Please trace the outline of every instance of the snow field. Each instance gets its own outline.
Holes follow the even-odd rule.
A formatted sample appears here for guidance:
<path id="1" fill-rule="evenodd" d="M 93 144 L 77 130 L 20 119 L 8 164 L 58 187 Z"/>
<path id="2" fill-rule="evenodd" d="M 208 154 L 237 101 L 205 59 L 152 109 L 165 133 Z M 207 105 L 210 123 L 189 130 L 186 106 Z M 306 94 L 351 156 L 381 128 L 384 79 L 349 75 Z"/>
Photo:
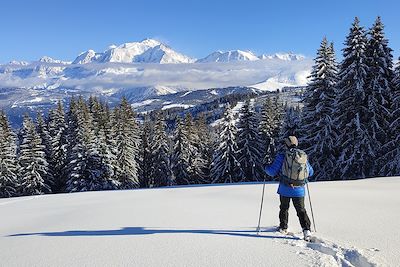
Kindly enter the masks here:
<path id="1" fill-rule="evenodd" d="M 0 199 L 0 212 L 2 219 L 0 230 L 0 250 L 1 266 L 396 266 L 400 259 L 399 247 L 400 239 L 398 232 L 394 232 L 400 219 L 399 211 L 400 197 L 396 192 L 400 183 L 400 177 L 348 181 L 311 183 L 310 188 L 317 228 L 316 243 L 307 243 L 301 239 L 300 228 L 293 206 L 290 211 L 289 228 L 296 235 L 285 236 L 272 230 L 278 223 L 279 202 L 276 183 L 267 184 L 262 219 L 262 232 L 258 236 L 255 231 L 257 224 L 262 184 L 239 184 L 93 192 Z"/>

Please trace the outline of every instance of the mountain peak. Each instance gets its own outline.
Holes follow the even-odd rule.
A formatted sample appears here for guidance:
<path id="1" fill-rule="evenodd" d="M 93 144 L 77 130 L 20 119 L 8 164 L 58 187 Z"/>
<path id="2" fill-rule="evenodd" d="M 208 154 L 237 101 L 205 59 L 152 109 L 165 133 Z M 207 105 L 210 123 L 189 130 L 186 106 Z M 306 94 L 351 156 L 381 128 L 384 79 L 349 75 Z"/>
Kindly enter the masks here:
<path id="1" fill-rule="evenodd" d="M 70 62 L 65 62 L 61 60 L 57 60 L 52 58 L 48 56 L 44 56 L 40 58 L 39 61 L 39 62 L 48 63 L 56 63 L 67 64 Z"/>
<path id="2" fill-rule="evenodd" d="M 255 54 L 250 51 L 235 50 L 231 50 L 226 52 L 218 51 L 212 53 L 206 57 L 198 60 L 196 62 L 200 63 L 213 62 L 221 62 L 242 61 L 252 61 L 259 60 L 259 59 Z"/>
<path id="3" fill-rule="evenodd" d="M 8 63 L 10 65 L 15 65 L 26 66 L 30 64 L 30 62 L 26 61 L 21 61 L 13 60 Z"/>
<path id="4" fill-rule="evenodd" d="M 111 62 L 126 63 L 134 63 L 138 62 L 147 63 L 189 63 L 194 61 L 191 58 L 175 51 L 166 45 L 154 39 L 147 38 L 139 42 L 130 42 L 124 43 L 118 46 L 114 45 L 110 46 L 104 53 L 96 53 L 92 49 L 82 53 L 74 60 L 73 64 L 84 64 L 92 62 L 103 63 Z"/>
<path id="5" fill-rule="evenodd" d="M 264 60 L 265 59 L 276 59 L 288 61 L 300 60 L 305 59 L 305 56 L 300 54 L 296 54 L 292 52 L 289 52 L 285 53 L 278 53 L 266 55 L 266 54 L 261 55 L 259 58 Z"/>
<path id="6" fill-rule="evenodd" d="M 101 57 L 102 54 L 101 53 L 97 53 L 93 50 L 89 49 L 89 50 L 83 52 L 79 54 L 77 58 L 71 63 L 74 64 L 84 64 L 93 62 L 97 60 Z"/>
<path id="7" fill-rule="evenodd" d="M 156 46 L 162 44 L 162 43 L 154 39 L 148 38 L 146 38 L 141 41 L 140 42 L 140 43 L 151 46 Z"/>

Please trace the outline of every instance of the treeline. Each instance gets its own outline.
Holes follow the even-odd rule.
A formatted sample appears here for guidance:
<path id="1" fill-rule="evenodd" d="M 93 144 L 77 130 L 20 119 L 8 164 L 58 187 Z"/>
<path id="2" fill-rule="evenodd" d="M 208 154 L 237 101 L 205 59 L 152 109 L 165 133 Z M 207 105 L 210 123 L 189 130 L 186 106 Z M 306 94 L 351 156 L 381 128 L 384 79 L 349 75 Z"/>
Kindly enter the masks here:
<path id="1" fill-rule="evenodd" d="M 111 110 L 96 98 L 92 97 L 88 100 L 72 98 L 66 114 L 60 101 L 45 119 L 39 114 L 34 122 L 29 116 L 24 116 L 23 125 L 18 134 L 14 134 L 4 113 L 0 114 L 1 135 L 0 140 L 0 197 L 65 192 L 74 192 L 98 190 L 128 189 L 132 188 L 224 182 L 258 181 L 264 179 L 263 159 L 268 161 L 274 151 L 274 140 L 278 137 L 282 121 L 283 107 L 276 98 L 267 98 L 263 109 L 262 116 L 254 111 L 253 103 L 249 101 L 244 103 L 239 116 L 235 118 L 229 104 L 216 132 L 211 129 L 203 115 L 195 119 L 188 112 L 183 118 L 177 117 L 172 128 L 166 126 L 165 117 L 159 113 L 154 120 L 146 119 L 140 123 L 128 102 L 124 98 L 120 105 Z"/>

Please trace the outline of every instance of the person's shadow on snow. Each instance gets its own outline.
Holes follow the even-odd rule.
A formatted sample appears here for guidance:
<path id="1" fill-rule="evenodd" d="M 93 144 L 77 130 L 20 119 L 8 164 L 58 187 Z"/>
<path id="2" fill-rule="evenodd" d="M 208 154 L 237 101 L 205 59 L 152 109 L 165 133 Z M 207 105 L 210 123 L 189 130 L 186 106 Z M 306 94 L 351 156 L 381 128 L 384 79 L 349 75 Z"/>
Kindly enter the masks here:
<path id="1" fill-rule="evenodd" d="M 57 232 L 47 232 L 27 233 L 23 233 L 10 235 L 7 237 L 34 236 L 79 236 L 109 236 L 132 235 L 132 236 L 139 235 L 164 234 L 208 234 L 225 235 L 243 237 L 272 238 L 270 239 L 298 239 L 291 236 L 265 235 L 265 233 L 271 233 L 276 232 L 276 227 L 266 228 L 262 228 L 261 232 L 258 236 L 254 230 L 224 230 L 216 229 L 212 230 L 180 229 L 167 229 L 155 228 L 133 227 L 124 227 L 124 228 L 113 230 L 77 230 Z"/>

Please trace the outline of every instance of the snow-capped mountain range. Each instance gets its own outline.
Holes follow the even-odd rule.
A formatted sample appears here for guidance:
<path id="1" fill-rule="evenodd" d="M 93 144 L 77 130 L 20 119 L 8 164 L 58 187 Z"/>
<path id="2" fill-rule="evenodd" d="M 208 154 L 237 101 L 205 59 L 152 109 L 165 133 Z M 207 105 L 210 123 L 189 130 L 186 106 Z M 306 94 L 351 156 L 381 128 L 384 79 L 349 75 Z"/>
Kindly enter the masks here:
<path id="1" fill-rule="evenodd" d="M 88 50 L 81 53 L 71 62 L 59 60 L 46 56 L 39 59 L 38 62 L 47 63 L 76 64 L 99 63 L 108 63 L 112 62 L 117 63 L 159 63 L 163 64 L 176 63 L 198 63 L 221 62 L 244 61 L 251 61 L 271 59 L 276 59 L 290 61 L 300 60 L 305 59 L 305 56 L 299 54 L 295 54 L 291 52 L 287 53 L 263 54 L 259 56 L 250 51 L 234 50 L 224 52 L 222 51 L 216 51 L 201 59 L 195 59 L 175 51 L 168 46 L 154 39 L 145 39 L 140 42 L 135 42 L 125 43 L 118 46 L 114 45 L 109 46 L 108 49 L 103 52 L 97 52 L 91 49 Z M 28 65 L 30 62 L 22 61 L 13 61 L 8 64 L 17 65 Z"/>
<path id="2" fill-rule="evenodd" d="M 253 53 L 254 52 L 248 51 L 236 50 L 232 50 L 226 52 L 218 51 L 211 54 L 204 58 L 200 59 L 196 61 L 197 63 L 214 62 L 221 62 L 244 61 L 255 61 L 260 60 L 277 59 L 287 61 L 292 61 L 305 59 L 305 56 L 299 54 L 287 53 L 277 53 L 270 55 L 265 54 L 258 56 Z"/>
<path id="3" fill-rule="evenodd" d="M 294 60 L 300 60 L 305 58 L 304 56 L 291 53 L 278 53 L 270 55 L 264 55 L 258 56 L 250 51 L 235 50 L 224 52 L 220 51 L 214 52 L 207 56 L 197 60 L 177 52 L 161 42 L 151 39 L 145 39 L 144 41 L 138 42 L 125 43 L 118 46 L 113 45 L 103 52 L 96 52 L 93 50 L 88 50 L 81 53 L 72 63 L 75 64 L 84 64 L 96 62 L 99 63 L 113 62 L 124 63 L 159 63 L 163 64 L 172 63 L 191 63 L 220 62 L 243 61 L 251 61 L 267 59 Z"/>
<path id="4" fill-rule="evenodd" d="M 112 45 L 103 52 L 88 50 L 78 55 L 72 62 L 55 59 L 45 56 L 34 62 L 14 61 L 0 65 L 0 109 L 13 110 L 13 112 L 20 108 L 36 110 L 41 107 L 52 105 L 59 99 L 68 98 L 72 95 L 97 95 L 107 99 L 127 95 L 136 101 L 143 101 L 153 96 L 171 94 L 186 91 L 214 88 L 223 88 L 235 86 L 252 87 L 262 90 L 274 90 L 289 86 L 305 86 L 312 64 L 312 60 L 293 53 L 281 53 L 258 56 L 251 52 L 238 50 L 223 52 L 215 52 L 201 59 L 195 59 L 175 51 L 167 45 L 152 39 L 146 39 L 140 42 L 126 43 L 118 46 Z"/>

